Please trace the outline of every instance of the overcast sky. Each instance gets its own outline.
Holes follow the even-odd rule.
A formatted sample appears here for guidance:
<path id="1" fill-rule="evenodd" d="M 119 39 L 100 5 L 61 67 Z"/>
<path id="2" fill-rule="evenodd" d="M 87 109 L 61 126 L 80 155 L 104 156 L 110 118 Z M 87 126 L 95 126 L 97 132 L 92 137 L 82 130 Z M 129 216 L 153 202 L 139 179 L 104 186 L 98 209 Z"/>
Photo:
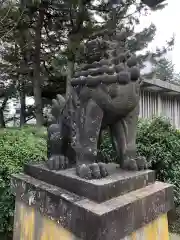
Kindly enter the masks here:
<path id="1" fill-rule="evenodd" d="M 172 36 L 174 32 L 175 36 L 175 45 L 173 51 L 168 56 L 173 62 L 175 65 L 175 70 L 180 73 L 180 62 L 179 58 L 180 50 L 180 29 L 179 24 L 180 20 L 180 0 L 167 0 L 168 6 L 162 10 L 161 11 L 153 12 L 150 16 L 142 17 L 141 22 L 141 27 L 147 26 L 152 22 L 156 25 L 157 29 L 156 37 L 155 37 L 154 41 L 150 44 L 149 48 L 154 49 L 157 47 L 155 46 L 161 47 L 159 46 L 165 45 L 167 39 L 168 41 Z"/>

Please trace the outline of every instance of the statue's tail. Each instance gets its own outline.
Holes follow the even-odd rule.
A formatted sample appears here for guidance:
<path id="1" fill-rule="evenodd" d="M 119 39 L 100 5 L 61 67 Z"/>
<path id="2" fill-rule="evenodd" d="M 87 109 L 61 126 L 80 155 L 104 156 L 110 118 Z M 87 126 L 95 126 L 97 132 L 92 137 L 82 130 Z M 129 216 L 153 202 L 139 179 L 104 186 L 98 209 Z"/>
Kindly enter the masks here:
<path id="1" fill-rule="evenodd" d="M 66 104 L 66 100 L 65 99 L 62 95 L 58 94 L 55 100 L 54 98 L 52 101 L 52 105 L 51 112 L 48 117 L 48 125 L 52 124 L 53 123 L 57 123 L 59 118 L 61 115 L 64 109 Z"/>
<path id="2" fill-rule="evenodd" d="M 52 102 L 52 114 L 54 117 L 58 115 L 59 117 L 60 112 L 61 114 L 65 106 L 66 102 L 65 98 L 61 95 L 59 93 L 56 98 L 57 99 L 53 99 Z"/>

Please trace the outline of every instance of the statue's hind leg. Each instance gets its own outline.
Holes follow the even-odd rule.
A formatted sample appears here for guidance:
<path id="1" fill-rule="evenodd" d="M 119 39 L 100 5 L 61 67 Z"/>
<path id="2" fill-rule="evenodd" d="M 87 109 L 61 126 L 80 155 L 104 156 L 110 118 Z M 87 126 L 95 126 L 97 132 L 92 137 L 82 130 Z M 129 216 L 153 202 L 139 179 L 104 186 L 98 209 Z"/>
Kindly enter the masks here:
<path id="1" fill-rule="evenodd" d="M 128 127 L 124 119 L 121 119 L 114 124 L 110 126 L 111 132 L 112 144 L 117 154 L 119 163 L 121 168 L 127 168 L 127 165 L 129 165 L 129 160 L 127 156 L 127 144 Z M 137 170 L 137 166 L 135 161 L 133 162 L 131 162 L 131 168 L 132 166 L 134 170 Z"/>
<path id="2" fill-rule="evenodd" d="M 111 127 L 112 139 L 113 145 L 117 153 L 121 167 L 128 170 L 137 170 L 146 169 L 147 167 L 146 159 L 144 157 L 138 156 L 137 158 L 136 151 L 136 133 L 138 117 L 139 110 L 139 106 L 138 106 L 125 118 L 121 119 L 115 124 Z"/>
<path id="3" fill-rule="evenodd" d="M 131 161 L 136 161 L 137 167 L 138 170 L 142 170 L 147 168 L 147 162 L 145 157 L 141 156 L 137 156 L 136 142 L 137 130 L 137 125 L 139 113 L 139 103 L 137 106 L 125 119 L 128 131 L 127 132 L 127 148 L 126 155 L 130 162 Z"/>
<path id="4" fill-rule="evenodd" d="M 78 112 L 79 116 L 79 119 L 77 129 L 77 138 L 78 145 L 76 145 L 76 150 L 77 158 L 76 162 L 77 166 L 77 173 L 80 177 L 88 179 L 97 178 L 101 178 L 106 176 L 107 172 L 105 168 L 105 164 L 100 163 L 96 163 L 98 150 L 98 140 L 102 122 L 103 116 L 103 112 L 101 108 L 91 99 L 86 102 L 87 103 L 82 103 L 80 108 Z"/>

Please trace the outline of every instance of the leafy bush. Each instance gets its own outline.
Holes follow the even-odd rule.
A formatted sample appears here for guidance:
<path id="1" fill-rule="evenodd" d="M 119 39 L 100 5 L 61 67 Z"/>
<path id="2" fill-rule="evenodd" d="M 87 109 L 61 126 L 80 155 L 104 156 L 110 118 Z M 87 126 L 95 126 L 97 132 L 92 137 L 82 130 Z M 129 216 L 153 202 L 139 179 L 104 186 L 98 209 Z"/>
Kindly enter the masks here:
<path id="1" fill-rule="evenodd" d="M 117 162 L 117 156 L 112 145 L 112 142 L 110 137 L 110 133 L 107 131 L 105 131 L 103 132 L 102 143 L 100 147 L 100 153 L 102 154 L 103 158 L 102 160 L 106 162 L 106 163 L 109 162 Z"/>
<path id="2" fill-rule="evenodd" d="M 46 158 L 46 143 L 45 138 L 43 138 L 46 134 L 44 129 L 39 130 L 34 127 L 26 127 L 22 129 L 6 129 L 0 130 L 0 232 L 4 232 L 11 231 L 13 223 L 14 203 L 14 197 L 11 192 L 10 187 L 10 183 L 11 175 L 18 172 L 22 171 L 24 163 L 26 163 L 29 161 L 40 161 Z"/>
<path id="3" fill-rule="evenodd" d="M 158 180 L 174 184 L 174 198 L 176 205 L 180 204 L 180 131 L 174 129 L 166 118 L 155 118 L 151 120 L 140 120 L 138 124 L 137 139 L 137 154 L 144 156 L 147 158 L 149 164 L 149 168 L 156 171 L 156 175 Z M 117 156 L 113 149 L 109 136 L 106 131 L 103 138 L 103 142 L 101 146 L 101 150 L 102 154 L 106 157 L 107 161 L 117 161 Z"/>
<path id="4" fill-rule="evenodd" d="M 180 205 L 180 132 L 171 126 L 170 122 L 165 118 L 156 118 L 150 121 L 140 121 L 138 127 L 137 146 L 139 154 L 145 156 L 148 160 L 150 168 L 156 171 L 156 175 L 158 180 L 165 182 L 172 183 L 174 186 L 174 198 L 176 205 Z"/>

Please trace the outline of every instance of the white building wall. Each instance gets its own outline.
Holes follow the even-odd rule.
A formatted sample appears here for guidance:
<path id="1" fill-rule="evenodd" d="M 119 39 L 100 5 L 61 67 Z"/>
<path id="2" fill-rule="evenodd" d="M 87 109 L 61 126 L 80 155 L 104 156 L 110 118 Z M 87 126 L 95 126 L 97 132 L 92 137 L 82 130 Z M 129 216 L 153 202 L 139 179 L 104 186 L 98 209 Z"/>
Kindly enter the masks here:
<path id="1" fill-rule="evenodd" d="M 162 95 L 158 92 L 150 92 L 146 90 L 141 90 L 140 99 L 140 112 L 139 116 L 142 118 L 152 118 L 156 116 L 165 116 L 169 118 L 173 126 L 179 129 L 180 129 L 180 99 L 179 99 L 175 96 L 166 96 Z"/>

